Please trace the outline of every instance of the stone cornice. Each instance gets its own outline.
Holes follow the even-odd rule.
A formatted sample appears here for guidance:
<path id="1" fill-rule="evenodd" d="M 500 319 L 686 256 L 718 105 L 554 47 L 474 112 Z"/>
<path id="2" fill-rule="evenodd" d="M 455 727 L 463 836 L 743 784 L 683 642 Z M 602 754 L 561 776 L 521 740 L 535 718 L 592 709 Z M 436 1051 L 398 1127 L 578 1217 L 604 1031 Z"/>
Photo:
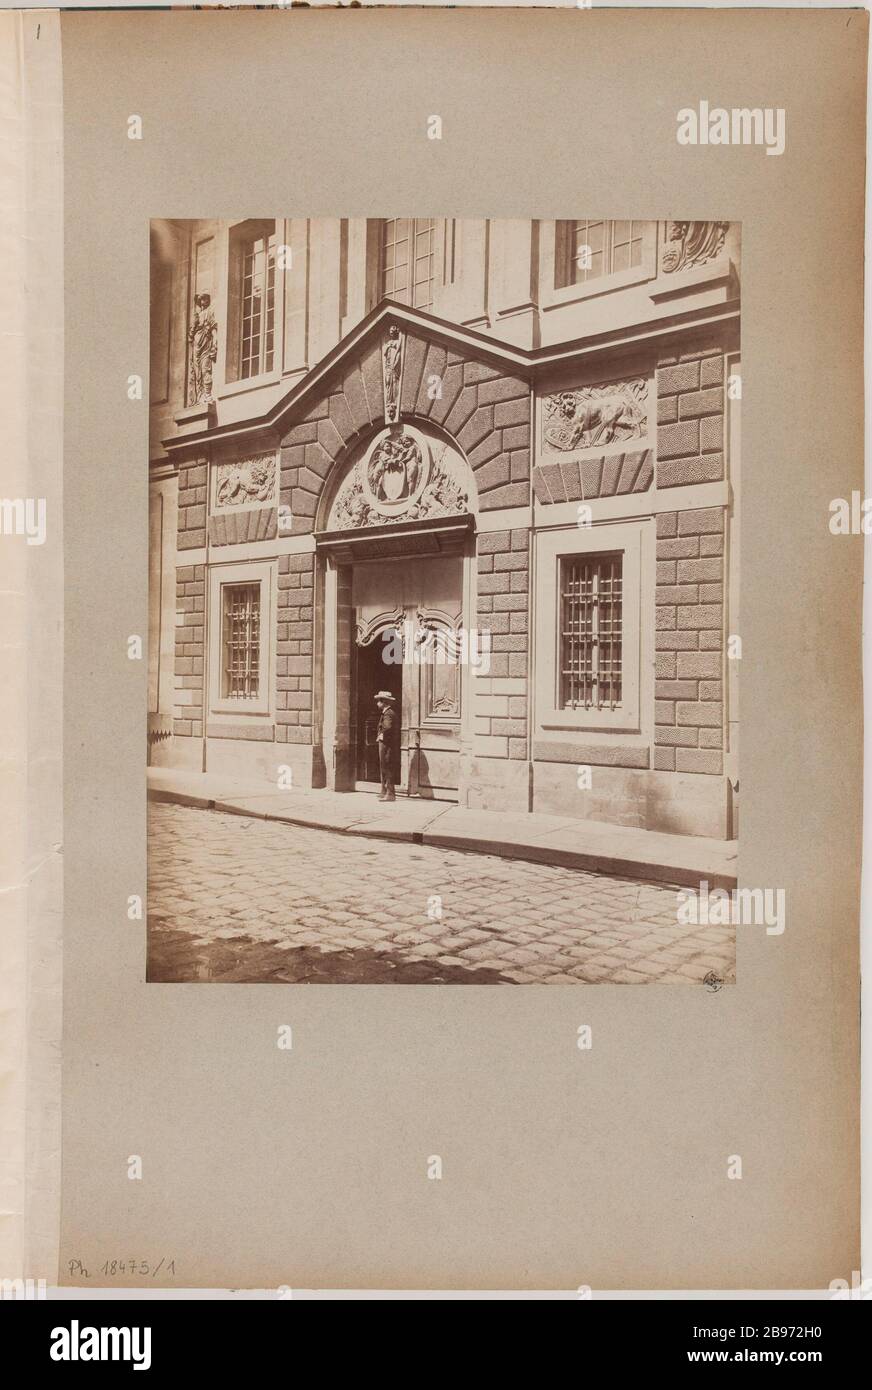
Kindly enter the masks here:
<path id="1" fill-rule="evenodd" d="M 500 341 L 488 334 L 442 320 L 434 316 L 385 299 L 337 344 L 316 366 L 290 388 L 287 394 L 261 415 L 164 439 L 162 445 L 169 454 L 233 439 L 247 439 L 256 431 L 277 441 L 289 422 L 341 367 L 344 362 L 352 360 L 390 324 L 396 324 L 408 332 L 442 344 L 468 358 L 489 361 L 533 382 L 563 364 L 660 343 L 680 333 L 702 333 L 739 323 L 739 297 L 713 307 L 679 310 L 655 321 L 598 333 L 530 350 Z"/>

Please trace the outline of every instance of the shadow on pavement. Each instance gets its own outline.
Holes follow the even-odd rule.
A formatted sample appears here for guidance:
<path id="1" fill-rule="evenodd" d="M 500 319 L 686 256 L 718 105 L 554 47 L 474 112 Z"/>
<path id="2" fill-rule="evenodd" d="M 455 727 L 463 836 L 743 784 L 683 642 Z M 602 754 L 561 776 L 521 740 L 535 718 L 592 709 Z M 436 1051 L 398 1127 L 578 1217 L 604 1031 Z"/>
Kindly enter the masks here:
<path id="1" fill-rule="evenodd" d="M 517 984 L 516 980 L 491 969 L 450 966 L 434 960 L 416 959 L 399 953 L 396 947 L 383 951 L 361 948 L 324 951 L 312 946 L 286 947 L 242 936 L 216 941 L 204 941 L 177 929 L 159 928 L 150 920 L 148 938 L 147 982 L 213 982 L 359 984 Z"/>

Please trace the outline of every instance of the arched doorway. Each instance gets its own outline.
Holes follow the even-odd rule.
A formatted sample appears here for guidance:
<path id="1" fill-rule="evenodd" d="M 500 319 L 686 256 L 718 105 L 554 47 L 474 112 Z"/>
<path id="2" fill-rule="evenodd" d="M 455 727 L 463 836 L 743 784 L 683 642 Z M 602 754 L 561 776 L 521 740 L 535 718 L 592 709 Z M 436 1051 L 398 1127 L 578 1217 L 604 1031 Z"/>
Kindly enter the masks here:
<path id="1" fill-rule="evenodd" d="M 408 796 L 457 800 L 462 746 L 468 734 L 468 644 L 463 640 L 472 603 L 474 560 L 474 490 L 468 465 L 455 445 L 431 432 L 405 425 L 382 430 L 342 467 L 324 511 L 324 526 L 315 536 L 324 585 L 324 757 L 336 789 L 378 790 L 377 690 L 393 694 L 400 732 L 394 752 L 397 789 Z"/>

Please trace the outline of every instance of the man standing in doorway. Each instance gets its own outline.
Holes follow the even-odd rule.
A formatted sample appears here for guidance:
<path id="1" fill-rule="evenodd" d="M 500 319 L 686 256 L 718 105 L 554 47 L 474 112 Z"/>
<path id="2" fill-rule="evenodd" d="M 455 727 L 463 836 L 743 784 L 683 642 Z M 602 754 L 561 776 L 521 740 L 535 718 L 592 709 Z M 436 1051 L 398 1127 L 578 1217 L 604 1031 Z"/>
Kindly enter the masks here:
<path id="1" fill-rule="evenodd" d="M 395 698 L 389 691 L 379 691 L 374 698 L 380 713 L 377 734 L 381 783 L 380 801 L 396 801 L 393 777 L 393 752 L 395 740 L 396 721 Z"/>

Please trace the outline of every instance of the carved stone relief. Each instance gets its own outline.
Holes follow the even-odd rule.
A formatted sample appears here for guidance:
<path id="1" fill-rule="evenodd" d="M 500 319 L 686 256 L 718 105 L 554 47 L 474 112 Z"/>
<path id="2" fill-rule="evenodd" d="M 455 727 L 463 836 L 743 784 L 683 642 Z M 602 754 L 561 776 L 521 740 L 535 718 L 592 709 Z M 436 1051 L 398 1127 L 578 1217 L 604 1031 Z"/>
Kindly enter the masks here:
<path id="1" fill-rule="evenodd" d="M 546 452 L 568 452 L 603 446 L 646 436 L 648 429 L 648 382 L 645 378 L 587 386 L 555 393 L 543 399 L 544 427 L 544 448 Z"/>
<path id="2" fill-rule="evenodd" d="M 274 453 L 262 453 L 241 460 L 218 464 L 215 491 L 215 508 L 271 502 L 275 498 L 276 460 Z"/>
<path id="3" fill-rule="evenodd" d="M 352 467 L 343 481 L 331 508 L 327 525 L 330 531 L 382 526 L 393 521 L 406 521 L 461 514 L 469 510 L 469 483 L 467 466 L 459 454 L 444 442 L 427 438 L 417 429 L 395 426 L 381 433 Z"/>
<path id="4" fill-rule="evenodd" d="M 661 269 L 663 273 L 670 273 L 702 265 L 717 257 L 722 250 L 729 225 L 729 221 L 671 221 L 666 223 L 666 239 L 661 258 Z"/>

